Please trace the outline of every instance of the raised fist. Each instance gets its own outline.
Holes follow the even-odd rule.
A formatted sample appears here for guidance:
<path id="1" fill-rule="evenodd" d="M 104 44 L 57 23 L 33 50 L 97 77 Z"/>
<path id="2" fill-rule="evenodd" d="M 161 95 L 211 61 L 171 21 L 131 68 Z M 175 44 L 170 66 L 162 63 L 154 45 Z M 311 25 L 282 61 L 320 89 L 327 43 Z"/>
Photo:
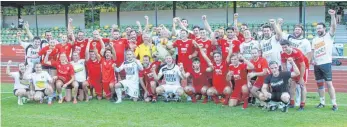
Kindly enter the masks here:
<path id="1" fill-rule="evenodd" d="M 277 20 L 278 24 L 283 24 L 283 19 L 282 18 L 278 18 Z"/>
<path id="2" fill-rule="evenodd" d="M 234 13 L 234 17 L 237 18 L 238 17 L 238 13 Z"/>
<path id="3" fill-rule="evenodd" d="M 276 23 L 275 19 L 269 19 L 269 23 L 273 25 L 274 24 Z"/>
<path id="4" fill-rule="evenodd" d="M 74 20 L 72 18 L 69 18 L 69 23 L 70 23 Z"/>
<path id="5" fill-rule="evenodd" d="M 202 20 L 206 20 L 207 18 L 206 14 L 205 16 L 204 14 L 202 17 Z"/>
<path id="6" fill-rule="evenodd" d="M 137 26 L 138 25 L 141 25 L 139 21 L 136 21 Z"/>
<path id="7" fill-rule="evenodd" d="M 146 19 L 147 21 L 149 19 L 147 15 L 143 17 Z"/>
<path id="8" fill-rule="evenodd" d="M 330 15 L 335 15 L 336 14 L 335 10 L 329 9 L 328 12 Z"/>

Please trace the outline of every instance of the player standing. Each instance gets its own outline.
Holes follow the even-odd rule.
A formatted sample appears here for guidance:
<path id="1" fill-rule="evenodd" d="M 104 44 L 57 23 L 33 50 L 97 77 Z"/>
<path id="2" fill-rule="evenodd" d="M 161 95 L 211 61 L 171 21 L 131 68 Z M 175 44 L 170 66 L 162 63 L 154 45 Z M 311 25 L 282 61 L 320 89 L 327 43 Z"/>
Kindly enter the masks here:
<path id="1" fill-rule="evenodd" d="M 314 70 L 315 76 L 317 83 L 320 99 L 320 103 L 317 107 L 317 108 L 321 108 L 325 106 L 325 97 L 324 82 L 327 84 L 329 91 L 330 98 L 333 105 L 332 109 L 333 111 L 337 111 L 338 109 L 336 101 L 336 96 L 334 87 L 332 81 L 332 71 L 331 67 L 332 59 L 332 51 L 334 39 L 335 32 L 336 30 L 336 26 L 335 11 L 330 9 L 328 12 L 330 14 L 331 18 L 331 22 L 330 31 L 326 33 L 326 27 L 324 23 L 318 23 L 316 29 L 317 33 L 318 37 L 317 35 L 312 41 L 313 56 L 312 61 L 312 62 L 314 66 Z"/>

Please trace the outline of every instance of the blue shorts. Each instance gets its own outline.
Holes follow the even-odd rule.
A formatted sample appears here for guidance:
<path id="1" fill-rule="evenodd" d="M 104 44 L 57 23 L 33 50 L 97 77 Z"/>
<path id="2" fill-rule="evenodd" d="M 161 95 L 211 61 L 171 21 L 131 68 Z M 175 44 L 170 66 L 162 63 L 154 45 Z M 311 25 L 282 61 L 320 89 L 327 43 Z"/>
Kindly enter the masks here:
<path id="1" fill-rule="evenodd" d="M 328 63 L 320 65 L 315 65 L 314 68 L 314 72 L 315 78 L 318 82 L 318 80 L 322 80 L 324 79 L 326 81 L 332 81 L 332 74 L 331 63 Z"/>

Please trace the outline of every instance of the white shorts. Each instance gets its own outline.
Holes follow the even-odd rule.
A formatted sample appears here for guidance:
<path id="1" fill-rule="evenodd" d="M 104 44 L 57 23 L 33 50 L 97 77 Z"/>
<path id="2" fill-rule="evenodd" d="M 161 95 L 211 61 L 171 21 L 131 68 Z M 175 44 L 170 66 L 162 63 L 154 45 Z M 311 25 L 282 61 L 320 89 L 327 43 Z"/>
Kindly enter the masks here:
<path id="1" fill-rule="evenodd" d="M 123 85 L 121 86 L 123 86 L 122 91 L 125 91 L 127 95 L 132 96 L 130 97 L 138 98 L 140 93 L 139 92 L 139 82 L 134 81 L 130 80 L 123 80 L 119 82 Z"/>
<path id="2" fill-rule="evenodd" d="M 179 88 L 183 88 L 179 85 L 171 85 L 165 84 L 161 86 L 164 88 L 165 93 L 176 93 Z"/>

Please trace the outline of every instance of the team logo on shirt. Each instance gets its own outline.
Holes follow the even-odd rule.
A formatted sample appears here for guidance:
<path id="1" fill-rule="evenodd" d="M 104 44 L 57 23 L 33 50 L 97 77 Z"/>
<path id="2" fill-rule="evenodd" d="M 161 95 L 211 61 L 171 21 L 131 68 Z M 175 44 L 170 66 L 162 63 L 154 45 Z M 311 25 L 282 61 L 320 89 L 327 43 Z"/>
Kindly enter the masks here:
<path id="1" fill-rule="evenodd" d="M 262 65 L 258 64 L 258 68 L 261 68 L 261 66 Z"/>
<path id="2" fill-rule="evenodd" d="M 84 47 L 84 44 L 81 44 L 80 47 Z"/>

